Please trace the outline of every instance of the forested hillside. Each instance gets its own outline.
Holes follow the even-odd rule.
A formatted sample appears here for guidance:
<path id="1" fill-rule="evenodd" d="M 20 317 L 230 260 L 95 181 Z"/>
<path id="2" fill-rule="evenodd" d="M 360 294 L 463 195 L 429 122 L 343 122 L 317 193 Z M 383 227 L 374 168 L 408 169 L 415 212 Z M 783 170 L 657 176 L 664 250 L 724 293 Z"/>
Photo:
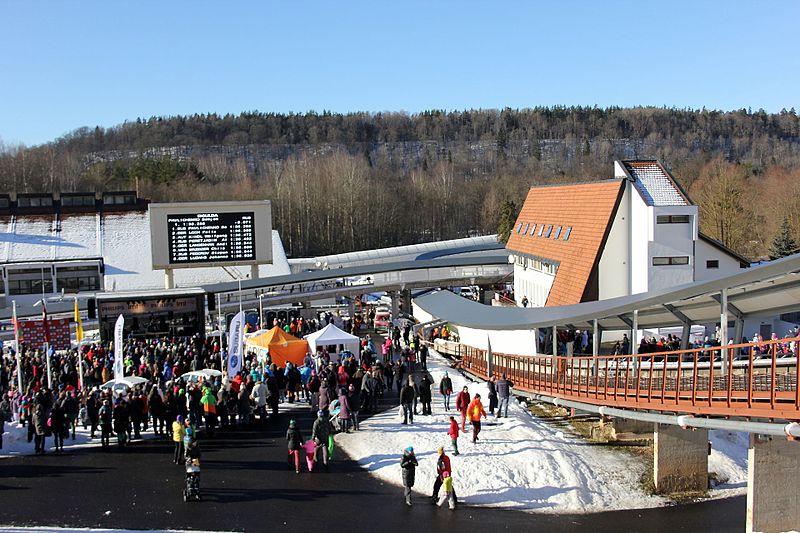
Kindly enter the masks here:
<path id="1" fill-rule="evenodd" d="M 612 176 L 614 159 L 658 158 L 664 161 L 700 206 L 702 230 L 752 259 L 765 256 L 785 217 L 795 234 L 800 228 L 800 208 L 795 200 L 800 190 L 800 120 L 794 110 L 774 114 L 744 110 L 729 112 L 656 108 L 611 108 L 559 107 L 521 110 L 405 113 L 301 114 L 243 113 L 237 116 L 201 115 L 151 118 L 108 128 L 81 128 L 48 144 L 35 147 L 0 147 L 0 188 L 16 192 L 135 189 L 155 201 L 266 198 L 273 200 L 273 219 L 291 256 L 318 254 L 450 238 L 496 231 L 503 205 L 512 201 L 519 207 L 529 185 L 608 178 Z M 591 205 L 575 205 L 574 209 L 591 209 Z"/>

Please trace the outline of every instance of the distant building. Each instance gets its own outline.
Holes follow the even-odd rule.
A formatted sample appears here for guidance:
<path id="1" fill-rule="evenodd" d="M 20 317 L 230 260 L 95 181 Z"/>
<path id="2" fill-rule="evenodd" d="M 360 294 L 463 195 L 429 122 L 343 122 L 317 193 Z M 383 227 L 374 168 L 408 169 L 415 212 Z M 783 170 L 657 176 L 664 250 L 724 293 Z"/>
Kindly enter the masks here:
<path id="1" fill-rule="evenodd" d="M 152 269 L 148 212 L 149 201 L 138 197 L 133 191 L 101 193 L 0 194 L 0 302 L 0 308 L 9 305 L 12 299 L 22 304 L 30 304 L 43 297 L 64 294 L 150 290 L 164 288 L 164 271 Z M 220 268 L 177 268 L 174 273 L 175 286 L 185 288 L 232 279 Z M 273 265 L 259 265 L 259 277 L 290 274 L 289 266 L 278 232 L 272 231 Z M 249 267 L 238 267 L 243 276 L 251 271 Z"/>
<path id="2" fill-rule="evenodd" d="M 529 306 L 549 306 L 573 304 L 650 291 L 726 275 L 748 266 L 749 261 L 698 231 L 698 208 L 659 161 L 615 161 L 614 179 L 576 184 L 532 187 L 529 192 L 506 246 L 514 263 L 515 299 L 519 305 L 525 297 Z"/>

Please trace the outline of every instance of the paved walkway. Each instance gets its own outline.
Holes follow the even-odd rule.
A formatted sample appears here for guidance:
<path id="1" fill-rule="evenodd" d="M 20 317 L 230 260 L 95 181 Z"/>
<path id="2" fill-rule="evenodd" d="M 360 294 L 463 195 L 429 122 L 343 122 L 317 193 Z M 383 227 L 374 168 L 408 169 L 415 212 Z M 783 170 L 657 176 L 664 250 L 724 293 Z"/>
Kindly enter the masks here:
<path id="1" fill-rule="evenodd" d="M 220 433 L 214 440 L 203 440 L 202 502 L 185 504 L 182 500 L 184 469 L 171 463 L 171 444 L 165 441 L 139 441 L 123 452 L 88 449 L 57 455 L 15 457 L 0 460 L 0 525 L 92 527 L 143 529 L 185 529 L 263 531 L 268 527 L 297 531 L 319 531 L 323 523 L 328 531 L 408 531 L 412 528 L 447 531 L 461 530 L 570 531 L 646 531 L 650 532 L 703 531 L 741 531 L 744 524 L 744 497 L 676 507 L 585 515 L 539 515 L 510 510 L 462 507 L 453 512 L 430 505 L 420 496 L 412 509 L 403 505 L 402 488 L 379 481 L 339 453 L 329 472 L 298 475 L 287 469 L 285 435 L 289 415 L 282 413 L 276 423 L 264 429 L 232 430 Z M 304 409 L 294 414 L 306 439 L 310 434 L 312 415 Z"/>

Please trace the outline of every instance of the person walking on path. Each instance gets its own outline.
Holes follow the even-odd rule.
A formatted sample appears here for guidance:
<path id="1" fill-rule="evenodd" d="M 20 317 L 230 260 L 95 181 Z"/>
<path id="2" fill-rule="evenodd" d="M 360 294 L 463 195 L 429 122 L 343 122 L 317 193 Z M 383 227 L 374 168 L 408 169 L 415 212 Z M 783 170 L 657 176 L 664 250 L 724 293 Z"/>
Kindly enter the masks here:
<path id="1" fill-rule="evenodd" d="M 443 487 L 443 493 L 439 501 L 433 503 L 438 503 L 438 506 L 442 506 L 446 502 L 448 502 L 450 510 L 455 510 L 456 506 L 456 498 L 452 480 L 452 474 L 449 472 L 444 472 L 442 476 L 443 478 L 442 489 Z"/>
<path id="2" fill-rule="evenodd" d="M 290 420 L 286 436 L 287 441 L 289 464 L 290 469 L 293 461 L 296 474 L 300 474 L 300 469 L 301 461 L 300 457 L 304 440 L 299 430 L 297 429 L 295 420 Z"/>
<path id="3" fill-rule="evenodd" d="M 317 414 L 318 416 L 314 422 L 312 428 L 312 439 L 316 446 L 316 452 L 321 455 L 322 462 L 326 469 L 329 467 L 329 451 L 328 442 L 330 435 L 330 424 L 325 411 L 319 410 Z"/>
<path id="4" fill-rule="evenodd" d="M 340 432 L 349 433 L 350 422 L 351 418 L 351 407 L 348 399 L 347 390 L 343 385 L 340 390 L 338 399 L 339 403 L 339 411 L 338 420 L 339 418 Z"/>
<path id="5" fill-rule="evenodd" d="M 416 397 L 416 392 L 414 387 L 412 384 L 412 376 L 409 376 L 409 379 L 400 391 L 400 402 L 402 406 L 404 420 L 403 420 L 402 424 L 413 424 L 414 411 L 413 410 L 413 403 Z"/>
<path id="6" fill-rule="evenodd" d="M 470 395 L 468 391 L 468 386 L 465 385 L 462 390 L 458 395 L 456 399 L 456 408 L 461 414 L 461 430 L 462 432 L 466 431 L 465 425 L 467 418 L 467 412 L 470 402 Z"/>
<path id="7" fill-rule="evenodd" d="M 439 498 L 439 492 L 443 482 L 445 472 L 449 475 L 452 471 L 450 458 L 446 455 L 443 447 L 439 447 L 437 451 L 438 457 L 436 465 L 437 473 L 434 484 L 431 498 L 433 503 L 437 502 Z"/>
<path id="8" fill-rule="evenodd" d="M 499 400 L 499 403 L 497 411 L 497 418 L 508 417 L 508 406 L 510 395 L 510 390 L 513 386 L 513 383 L 507 379 L 505 374 L 503 374 L 500 380 L 497 381 L 496 387 Z"/>
<path id="9" fill-rule="evenodd" d="M 486 413 L 480 399 L 480 394 L 475 394 L 475 396 L 468 408 L 469 417 L 473 427 L 472 443 L 476 443 L 478 439 L 478 435 L 481 429 L 481 417 L 486 417 Z"/>
<path id="10" fill-rule="evenodd" d="M 496 376 L 491 376 L 487 382 L 489 405 L 489 412 L 491 415 L 495 415 L 494 411 L 497 407 L 497 406 Z"/>
<path id="11" fill-rule="evenodd" d="M 458 422 L 453 415 L 449 417 L 450 423 L 448 434 L 450 436 L 454 451 L 453 455 L 456 456 L 460 455 L 458 448 L 459 426 Z"/>
<path id="12" fill-rule="evenodd" d="M 174 443 L 174 455 L 173 462 L 178 465 L 183 463 L 184 456 L 185 452 L 184 447 L 184 440 L 185 432 L 183 418 L 181 415 L 177 415 L 176 419 L 172 424 L 172 439 Z"/>
<path id="13" fill-rule="evenodd" d="M 445 411 L 449 411 L 450 407 L 450 398 L 452 394 L 453 387 L 452 382 L 447 372 L 445 372 L 444 376 L 441 380 L 439 390 L 442 396 L 443 396 L 443 400 Z"/>
<path id="14" fill-rule="evenodd" d="M 401 460 L 402 478 L 404 489 L 405 502 L 407 506 L 411 506 L 411 492 L 415 479 L 415 469 L 419 465 L 414 453 L 413 447 L 407 447 Z"/>
<path id="15" fill-rule="evenodd" d="M 425 372 L 419 385 L 420 402 L 422 405 L 422 415 L 432 415 L 431 405 L 432 395 L 431 387 L 433 384 L 433 380 L 429 373 Z"/>
<path id="16" fill-rule="evenodd" d="M 110 446 L 110 437 L 112 433 L 112 428 L 113 412 L 109 400 L 104 400 L 103 403 L 98 412 L 98 419 L 100 427 L 101 437 L 101 443 L 103 448 Z"/>

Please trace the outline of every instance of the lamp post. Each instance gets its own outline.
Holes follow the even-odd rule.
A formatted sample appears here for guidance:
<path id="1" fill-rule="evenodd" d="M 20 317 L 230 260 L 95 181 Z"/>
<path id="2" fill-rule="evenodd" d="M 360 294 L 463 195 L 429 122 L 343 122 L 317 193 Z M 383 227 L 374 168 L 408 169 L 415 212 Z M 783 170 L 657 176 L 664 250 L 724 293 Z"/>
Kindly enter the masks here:
<path id="1" fill-rule="evenodd" d="M 260 293 L 258 296 L 259 304 L 259 329 L 265 329 L 263 321 L 263 299 L 264 293 Z"/>
<path id="2" fill-rule="evenodd" d="M 22 366 L 21 355 L 19 345 L 19 327 L 16 314 L 16 301 L 12 299 L 12 308 L 14 332 L 14 336 L 17 367 L 18 389 L 18 394 L 23 394 L 23 383 Z"/>

